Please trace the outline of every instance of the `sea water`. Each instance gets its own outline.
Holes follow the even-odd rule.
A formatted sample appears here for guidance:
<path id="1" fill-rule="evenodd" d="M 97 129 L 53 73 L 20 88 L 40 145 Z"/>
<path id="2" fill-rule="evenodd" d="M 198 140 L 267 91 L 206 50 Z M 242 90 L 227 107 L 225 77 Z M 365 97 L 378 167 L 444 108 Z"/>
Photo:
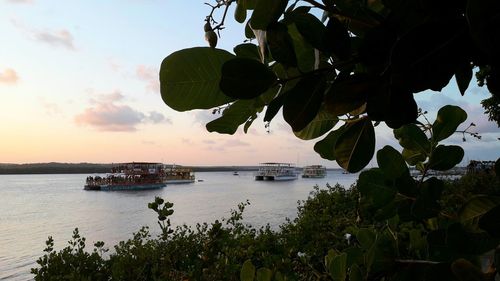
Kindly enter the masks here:
<path id="1" fill-rule="evenodd" d="M 252 172 L 240 172 L 236 176 L 231 172 L 196 172 L 196 183 L 169 185 L 164 189 L 144 191 L 83 191 L 83 185 L 88 174 L 40 175 L 0 175 L 0 280 L 31 280 L 30 268 L 37 266 L 35 262 L 43 253 L 47 237 L 52 236 L 55 241 L 55 248 L 60 249 L 66 246 L 72 235 L 74 228 L 78 227 L 81 235 L 87 238 L 87 250 L 91 250 L 95 241 L 104 241 L 109 249 L 118 242 L 129 238 L 143 226 L 149 226 L 152 233 L 159 233 L 155 213 L 147 207 L 147 203 L 154 201 L 155 195 L 175 204 L 171 221 L 174 226 L 184 224 L 193 225 L 230 216 L 230 210 L 237 208 L 238 203 L 249 200 L 251 205 L 246 208 L 243 216 L 245 222 L 257 227 L 269 224 L 276 229 L 288 218 L 292 219 L 296 217 L 297 201 L 305 200 L 315 185 L 325 189 L 327 183 L 333 185 L 337 182 L 348 188 L 357 178 L 357 174 L 344 174 L 339 170 L 328 170 L 326 178 L 316 179 L 302 179 L 281 182 L 255 181 Z"/>

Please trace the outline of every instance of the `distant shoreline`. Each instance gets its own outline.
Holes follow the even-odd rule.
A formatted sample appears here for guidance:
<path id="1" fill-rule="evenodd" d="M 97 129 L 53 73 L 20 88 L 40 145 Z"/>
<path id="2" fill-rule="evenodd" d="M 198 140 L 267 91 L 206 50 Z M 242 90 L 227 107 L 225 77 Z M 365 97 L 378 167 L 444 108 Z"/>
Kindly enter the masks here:
<path id="1" fill-rule="evenodd" d="M 107 173 L 111 172 L 111 167 L 115 164 L 81 163 L 68 163 L 51 162 L 47 163 L 36 163 L 22 164 L 0 163 L 0 175 L 11 175 L 34 174 L 84 174 Z M 181 165 L 187 167 L 192 168 L 194 172 L 224 172 L 228 171 L 232 172 L 237 171 L 257 171 L 260 166 L 197 166 Z M 326 168 L 329 170 L 337 170 L 335 169 Z M 296 168 L 301 169 L 301 166 Z"/>
<path id="2" fill-rule="evenodd" d="M 65 163 L 51 162 L 49 163 L 40 163 L 20 164 L 0 163 L 0 175 L 32 174 L 84 174 L 103 173 L 107 173 L 111 171 L 112 164 L 81 163 Z M 221 171 L 253 171 L 258 170 L 258 166 L 190 166 L 186 165 L 185 167 L 190 167 L 196 172 Z"/>

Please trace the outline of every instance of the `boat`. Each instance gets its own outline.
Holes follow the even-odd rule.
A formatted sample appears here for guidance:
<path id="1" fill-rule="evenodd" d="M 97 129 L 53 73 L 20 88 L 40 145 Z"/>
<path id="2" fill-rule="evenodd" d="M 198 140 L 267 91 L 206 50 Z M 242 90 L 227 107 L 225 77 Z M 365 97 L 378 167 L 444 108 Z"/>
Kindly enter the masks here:
<path id="1" fill-rule="evenodd" d="M 112 167 L 111 172 L 103 176 L 91 176 L 87 177 L 85 186 L 83 190 L 119 191 L 138 190 L 160 189 L 167 186 L 163 179 L 163 166 L 161 163 L 143 162 L 130 162 L 128 163 L 124 163 L 118 164 Z"/>
<path id="2" fill-rule="evenodd" d="M 305 166 L 303 170 L 302 178 L 324 178 L 326 175 L 326 169 L 324 166 L 320 165 L 311 165 L 309 166 Z"/>
<path id="3" fill-rule="evenodd" d="M 290 163 L 276 163 L 270 162 L 268 163 L 261 163 L 259 169 L 255 175 L 255 180 L 262 181 L 260 180 L 267 181 L 277 181 L 292 180 L 296 180 L 298 177 L 295 166 Z"/>
<path id="4" fill-rule="evenodd" d="M 234 171 L 233 174 L 234 176 L 238 176 L 239 175 L 238 171 Z"/>
<path id="5" fill-rule="evenodd" d="M 193 171 L 191 168 L 174 165 L 170 166 L 165 166 L 164 171 L 164 179 L 165 183 L 170 184 L 192 183 L 195 182 L 195 176 Z"/>

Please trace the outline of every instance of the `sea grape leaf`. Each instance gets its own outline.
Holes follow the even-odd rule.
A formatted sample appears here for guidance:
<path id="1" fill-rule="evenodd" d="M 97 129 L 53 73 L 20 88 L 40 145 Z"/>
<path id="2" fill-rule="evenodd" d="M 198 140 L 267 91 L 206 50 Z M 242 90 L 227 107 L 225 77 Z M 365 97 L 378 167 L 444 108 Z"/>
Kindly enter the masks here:
<path id="1" fill-rule="evenodd" d="M 335 150 L 335 146 L 338 139 L 343 133 L 347 127 L 343 126 L 333 131 L 328 134 L 325 138 L 318 142 L 314 145 L 314 149 L 321 157 L 325 159 L 332 160 L 332 161 L 336 159 Z"/>
<path id="2" fill-rule="evenodd" d="M 227 61 L 222 65 L 220 87 L 223 93 L 229 97 L 241 99 L 251 99 L 256 97 L 267 91 L 276 81 L 277 79 L 276 75 L 265 65 L 253 59 L 245 58 L 234 58 Z"/>
<path id="3" fill-rule="evenodd" d="M 289 0 L 275 0 L 271 1 L 267 0 L 257 0 L 256 3 L 255 8 L 252 14 L 250 21 L 250 26 L 254 29 L 266 30 L 269 24 L 278 20 L 285 10 Z"/>
<path id="4" fill-rule="evenodd" d="M 445 145 L 440 145 L 435 148 L 432 154 L 428 163 L 428 168 L 434 170 L 443 171 L 448 170 L 454 167 L 462 161 L 464 154 L 464 150 L 460 146 L 452 145 L 447 146 Z"/>
<path id="5" fill-rule="evenodd" d="M 337 140 L 335 148 L 336 161 L 340 166 L 350 172 L 358 172 L 366 166 L 372 158 L 375 150 L 375 135 L 373 125 L 370 119 L 366 118 L 363 118 L 349 124 L 348 125 L 342 135 Z"/>
<path id="6" fill-rule="evenodd" d="M 255 267 L 252 263 L 250 259 L 247 259 L 243 264 L 240 273 L 240 280 L 243 281 L 252 281 L 254 280 L 255 272 Z"/>
<path id="7" fill-rule="evenodd" d="M 396 179 L 405 175 L 409 175 L 409 171 L 407 166 L 401 154 L 391 146 L 385 146 L 377 152 L 377 162 L 380 168 L 384 173 L 387 178 L 392 179 Z"/>
<path id="8" fill-rule="evenodd" d="M 300 80 L 291 90 L 283 94 L 287 94 L 283 107 L 283 116 L 286 122 L 292 127 L 293 131 L 300 131 L 306 127 L 315 117 L 320 108 L 326 87 L 326 82 L 323 75 L 307 75 Z"/>
<path id="9" fill-rule="evenodd" d="M 407 124 L 397 129 L 393 130 L 394 135 L 396 139 L 398 139 L 399 143 L 403 148 L 408 149 L 413 151 L 417 151 L 426 155 L 429 153 L 431 145 L 427 137 L 423 131 L 419 127 L 414 124 Z"/>
<path id="10" fill-rule="evenodd" d="M 219 82 L 221 78 L 221 69 L 224 63 L 235 56 L 224 50 L 209 48 L 211 47 L 195 47 L 197 48 L 184 49 L 173 53 L 165 58 L 162 62 L 159 75 L 160 77 L 161 95 L 164 102 L 173 109 L 179 111 L 184 111 L 196 109 L 208 109 L 228 103 L 234 100 L 234 99 L 223 94 L 219 87 Z"/>
<path id="11" fill-rule="evenodd" d="M 254 59 L 255 60 L 260 61 L 260 57 L 257 45 L 250 43 L 244 43 L 238 45 L 234 47 L 233 51 L 234 51 L 237 57 L 244 58 Z"/>
<path id="12" fill-rule="evenodd" d="M 358 181 L 358 188 L 362 196 L 361 202 L 363 207 L 370 211 L 376 210 L 386 205 L 391 202 L 394 198 L 397 192 L 396 188 L 388 183 L 381 169 L 376 168 L 361 172 Z"/>
<path id="13" fill-rule="evenodd" d="M 482 195 L 477 195 L 466 202 L 461 208 L 458 213 L 458 217 L 461 223 L 465 225 L 470 225 L 472 226 L 477 225 L 479 218 L 493 208 L 500 204 L 500 196 Z"/>
<path id="14" fill-rule="evenodd" d="M 294 131 L 294 134 L 299 138 L 305 140 L 309 140 L 314 139 L 323 135 L 327 132 L 331 130 L 338 122 L 338 117 L 334 116 L 323 110 L 320 110 L 316 116 L 305 128 L 300 131 Z"/>
<path id="15" fill-rule="evenodd" d="M 467 118 L 467 114 L 464 110 L 457 106 L 447 105 L 439 109 L 436 119 L 432 127 L 433 135 L 432 137 L 435 142 L 438 142 L 447 138 L 453 134 L 461 123 L 463 123 Z"/>
<path id="16" fill-rule="evenodd" d="M 272 23 L 268 26 L 266 36 L 268 46 L 273 59 L 285 66 L 292 67 L 297 67 L 297 59 L 295 53 L 292 39 L 285 24 L 276 22 L 277 23 Z"/>
<path id="17" fill-rule="evenodd" d="M 217 132 L 223 134 L 234 134 L 237 130 L 240 125 L 248 121 L 250 117 L 254 115 L 258 110 L 254 107 L 255 101 L 253 100 L 237 100 L 224 110 L 222 116 L 206 124 L 206 127 L 209 132 Z"/>
<path id="18" fill-rule="evenodd" d="M 236 7 L 234 17 L 237 22 L 241 23 L 245 22 L 247 15 L 247 10 L 245 6 L 245 1 L 243 0 L 238 0 L 236 4 Z"/>

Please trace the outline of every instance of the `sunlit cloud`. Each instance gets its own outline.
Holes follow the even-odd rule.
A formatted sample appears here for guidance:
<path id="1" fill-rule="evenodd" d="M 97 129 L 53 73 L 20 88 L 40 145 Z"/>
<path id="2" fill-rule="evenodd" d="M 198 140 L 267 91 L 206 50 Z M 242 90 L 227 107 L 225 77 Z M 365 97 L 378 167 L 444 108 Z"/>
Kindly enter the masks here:
<path id="1" fill-rule="evenodd" d="M 231 140 L 226 140 L 224 144 L 222 145 L 225 147 L 237 147 L 246 146 L 250 146 L 250 144 L 246 142 L 241 141 L 237 139 L 229 139 Z"/>
<path id="2" fill-rule="evenodd" d="M 67 29 L 53 30 L 43 29 L 43 30 L 30 27 L 26 26 L 18 20 L 12 19 L 11 21 L 14 26 L 27 33 L 35 40 L 57 47 L 62 47 L 71 50 L 76 50 L 74 43 L 73 35 Z"/>
<path id="3" fill-rule="evenodd" d="M 136 69 L 136 74 L 137 78 L 138 78 L 146 83 L 146 87 L 147 91 L 155 93 L 160 93 L 159 74 L 159 72 L 157 68 L 147 66 L 143 65 L 139 65 Z"/>
<path id="4" fill-rule="evenodd" d="M 19 78 L 16 71 L 14 69 L 10 68 L 6 68 L 6 69 L 2 71 L 0 69 L 0 83 L 10 84 L 14 84 L 18 82 Z"/>
<path id="5" fill-rule="evenodd" d="M 81 113 L 75 116 L 75 122 L 79 125 L 85 125 L 93 127 L 100 131 L 118 131 L 131 132 L 137 130 L 137 126 L 143 123 L 151 123 L 155 124 L 164 123 L 171 123 L 171 120 L 160 113 L 153 111 L 146 114 L 136 110 L 127 105 L 119 104 L 125 97 L 118 91 L 113 92 L 113 93 L 105 95 L 98 95 L 95 97 L 90 99 L 91 106 L 87 108 Z"/>

